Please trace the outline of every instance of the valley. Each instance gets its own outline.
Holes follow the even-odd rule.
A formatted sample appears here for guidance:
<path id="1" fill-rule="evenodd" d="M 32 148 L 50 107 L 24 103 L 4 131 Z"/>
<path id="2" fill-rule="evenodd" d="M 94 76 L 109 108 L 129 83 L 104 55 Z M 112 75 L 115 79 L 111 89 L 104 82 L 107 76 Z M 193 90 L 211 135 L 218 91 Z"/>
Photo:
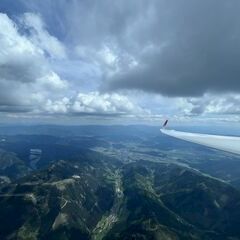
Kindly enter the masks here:
<path id="1" fill-rule="evenodd" d="M 92 239 L 95 240 L 100 240 L 104 238 L 104 237 L 112 227 L 114 223 L 116 223 L 118 220 L 119 213 L 122 206 L 124 197 L 123 193 L 122 178 L 120 170 L 116 170 L 116 172 L 114 173 L 115 191 L 115 198 L 112 207 L 107 215 L 102 217 L 102 219 L 98 222 L 96 226 L 93 230 L 93 235 Z"/>
<path id="2" fill-rule="evenodd" d="M 5 240 L 23 240 L 27 239 L 36 240 L 82 240 L 126 240 L 130 239 L 183 240 L 188 239 L 225 240 L 240 239 L 239 225 L 240 213 L 240 194 L 238 180 L 240 161 L 236 156 L 206 148 L 197 146 L 179 141 L 173 142 L 151 128 L 138 128 L 133 131 L 123 127 L 117 129 L 113 127 L 110 135 L 105 135 L 105 130 L 99 129 L 94 136 L 84 128 L 85 133 L 75 131 L 76 136 L 64 135 L 60 136 L 34 135 L 4 135 L 5 141 L 0 143 L 1 152 L 0 163 L 1 182 L 0 187 L 0 238 Z M 34 157 L 28 158 L 31 151 Z"/>

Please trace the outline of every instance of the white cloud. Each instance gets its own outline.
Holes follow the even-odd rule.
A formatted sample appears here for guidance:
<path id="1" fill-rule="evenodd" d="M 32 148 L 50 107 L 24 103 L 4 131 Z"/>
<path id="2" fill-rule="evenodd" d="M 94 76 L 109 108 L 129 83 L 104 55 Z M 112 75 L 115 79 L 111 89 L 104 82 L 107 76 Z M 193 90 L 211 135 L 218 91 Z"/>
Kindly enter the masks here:
<path id="1" fill-rule="evenodd" d="M 109 47 L 105 46 L 100 50 L 99 54 L 105 63 L 109 65 L 113 65 L 115 64 L 117 60 L 117 56 L 114 53 Z"/>
<path id="2" fill-rule="evenodd" d="M 63 99 L 54 101 L 48 100 L 42 111 L 46 111 L 50 113 L 66 113 L 73 114 L 94 115 L 128 115 L 135 114 L 133 115 L 145 114 L 149 113 L 143 109 L 139 106 L 131 101 L 130 99 L 125 96 L 116 93 L 112 94 L 101 94 L 98 92 L 92 92 L 88 93 L 80 93 L 74 98 L 68 98 L 64 97 Z"/>
<path id="3" fill-rule="evenodd" d="M 1 48 L 0 53 L 0 79 L 5 79 L 9 80 L 25 82 L 29 82 L 34 81 L 36 77 L 43 76 L 46 69 L 44 62 L 43 51 L 26 38 L 26 37 L 19 34 L 17 27 L 13 21 L 5 14 L 0 14 L 0 44 Z"/>
<path id="4" fill-rule="evenodd" d="M 9 111 L 13 111 L 14 108 L 17 111 L 24 111 L 34 109 L 38 107 L 39 101 L 42 102 L 44 98 L 54 98 L 56 94 L 58 96 L 59 92 L 67 89 L 67 82 L 61 79 L 56 72 L 53 71 L 47 57 L 45 56 L 43 47 L 41 49 L 41 44 L 37 44 L 30 38 L 25 35 L 19 33 L 18 26 L 5 14 L 0 13 L 0 47 L 1 45 L 0 54 L 0 112 L 3 108 L 7 112 L 9 106 Z"/>
<path id="5" fill-rule="evenodd" d="M 33 114 L 42 114 L 46 113 L 51 114 L 80 115 L 129 116 L 145 115 L 150 113 L 143 109 L 126 96 L 117 93 L 107 94 L 109 93 L 101 94 L 97 91 L 93 91 L 88 93 L 76 93 L 78 90 L 71 89 L 68 82 L 62 79 L 51 67 L 51 63 L 48 58 L 60 58 L 65 57 L 65 50 L 61 43 L 47 32 L 43 22 L 39 16 L 31 13 L 28 13 L 21 17 L 21 22 L 28 31 L 20 33 L 18 26 L 6 14 L 0 14 L 0 43 L 2 48 L 0 52 L 0 87 L 0 91 L 3 91 L 0 98 L 0 110 L 14 112 L 16 107 L 24 112 L 29 111 Z M 107 67 L 113 67 L 117 60 L 117 56 L 113 50 L 105 46 L 89 57 L 92 61 L 95 56 L 97 60 L 96 64 L 103 64 Z M 89 53 L 84 52 L 84 57 Z M 9 107 L 10 104 L 15 107 Z"/>
<path id="6" fill-rule="evenodd" d="M 125 51 L 123 51 L 113 42 L 106 42 L 96 47 L 94 47 L 86 45 L 78 45 L 75 49 L 75 53 L 77 57 L 89 63 L 96 68 L 100 68 L 100 70 L 105 77 L 106 78 L 110 77 L 117 73 L 124 71 L 128 69 L 133 69 L 138 66 L 138 62 L 136 58 L 132 55 Z"/>
<path id="7" fill-rule="evenodd" d="M 216 96 L 212 98 L 206 106 L 205 105 L 204 113 L 215 114 L 240 114 L 240 95 L 238 94 L 227 94 L 229 95 L 225 95 L 216 97 Z"/>
<path id="8" fill-rule="evenodd" d="M 30 30 L 30 36 L 29 36 L 32 42 L 37 46 L 45 51 L 53 58 L 65 58 L 66 56 L 66 50 L 63 44 L 55 37 L 49 34 L 45 27 L 44 23 L 39 15 L 32 13 L 25 13 L 20 19 L 21 21 L 28 30 Z"/>
<path id="9" fill-rule="evenodd" d="M 100 94 L 96 89 L 112 75 L 132 70 L 143 64 L 142 59 L 152 64 L 158 63 L 156 61 L 152 62 L 152 55 L 161 53 L 168 46 L 166 41 L 157 44 L 146 41 L 142 44 L 126 41 L 136 39 L 131 37 L 122 40 L 127 43 L 125 47 L 121 47 L 116 39 L 105 35 L 100 39 L 94 37 L 94 43 L 87 41 L 91 38 L 79 30 L 80 40 L 72 43 L 72 59 L 68 59 L 71 49 L 67 50 L 63 43 L 48 31 L 49 27 L 45 24 L 40 15 L 32 13 L 27 13 L 18 17 L 18 21 L 14 22 L 5 14 L 0 14 L 0 111 L 19 112 L 31 111 L 44 115 L 44 113 L 55 114 L 78 115 L 132 116 L 150 121 L 155 121 L 159 123 L 161 119 L 168 117 L 179 120 L 191 119 L 195 116 L 202 116 L 206 118 L 214 115 L 224 120 L 233 118 L 233 114 L 240 114 L 240 96 L 231 94 L 220 95 L 206 94 L 200 98 L 169 98 L 156 94 L 145 93 L 135 90 L 124 91 L 125 95 L 118 93 Z M 146 85 L 151 79 L 151 75 L 147 75 L 144 81 Z M 129 35 L 135 33 L 129 27 Z M 235 115 L 235 119 L 239 122 L 239 117 Z M 86 27 L 87 32 L 93 30 Z M 99 36 L 100 32 L 96 31 L 96 36 Z M 82 22 L 80 27 L 85 28 Z"/>
<path id="10" fill-rule="evenodd" d="M 240 95 L 238 94 L 206 94 L 202 97 L 196 98 L 178 98 L 177 106 L 178 106 L 180 111 L 186 115 L 191 116 L 195 115 L 196 116 L 200 116 L 200 115 L 204 116 L 223 115 L 228 116 L 236 114 L 240 114 Z"/>
<path id="11" fill-rule="evenodd" d="M 62 80 L 54 71 L 50 72 L 46 75 L 43 77 L 37 79 L 37 81 L 38 85 L 44 88 L 46 88 L 52 90 L 61 90 L 66 89 L 68 85 L 67 81 Z"/>
<path id="12" fill-rule="evenodd" d="M 64 98 L 60 100 L 53 101 L 49 99 L 47 101 L 44 107 L 43 106 L 44 112 L 52 113 L 50 114 L 55 113 L 59 113 L 64 114 L 68 112 L 69 105 L 70 101 L 69 99 L 65 97 L 66 98 Z"/>

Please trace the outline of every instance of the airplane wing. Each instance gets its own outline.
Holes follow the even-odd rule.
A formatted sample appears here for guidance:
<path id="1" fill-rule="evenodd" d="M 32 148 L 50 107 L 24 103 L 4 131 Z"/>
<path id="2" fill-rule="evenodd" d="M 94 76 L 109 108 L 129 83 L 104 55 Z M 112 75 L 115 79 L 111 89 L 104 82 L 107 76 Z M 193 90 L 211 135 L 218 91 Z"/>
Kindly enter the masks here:
<path id="1" fill-rule="evenodd" d="M 209 147 L 216 149 L 221 150 L 232 153 L 239 154 L 240 154 L 240 137 L 230 136 L 211 135 L 207 134 L 192 133 L 184 132 L 162 128 L 162 129 L 159 130 L 164 134 L 180 139 L 191 142 Z"/>

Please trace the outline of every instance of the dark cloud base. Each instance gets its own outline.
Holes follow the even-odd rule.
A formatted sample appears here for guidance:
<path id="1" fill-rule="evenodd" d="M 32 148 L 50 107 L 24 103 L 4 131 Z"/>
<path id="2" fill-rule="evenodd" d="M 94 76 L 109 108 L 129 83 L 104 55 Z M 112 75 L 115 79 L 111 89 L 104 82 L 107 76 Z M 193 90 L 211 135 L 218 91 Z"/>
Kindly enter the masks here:
<path id="1" fill-rule="evenodd" d="M 158 8 L 159 4 L 156 4 L 158 14 L 154 18 L 153 24 L 149 25 L 149 30 L 141 35 L 146 34 L 148 40 L 152 46 L 151 51 L 140 52 L 137 56 L 138 65 L 134 69 L 117 74 L 110 78 L 107 84 L 106 88 L 111 90 L 122 89 L 139 89 L 150 92 L 155 92 L 169 96 L 200 96 L 207 92 L 240 92 L 240 34 L 239 27 L 240 17 L 239 13 L 240 9 L 240 2 L 234 1 L 169 1 L 164 3 L 164 9 Z M 143 50 L 147 45 L 146 41 L 142 46 Z M 137 44 L 140 37 L 135 39 Z"/>

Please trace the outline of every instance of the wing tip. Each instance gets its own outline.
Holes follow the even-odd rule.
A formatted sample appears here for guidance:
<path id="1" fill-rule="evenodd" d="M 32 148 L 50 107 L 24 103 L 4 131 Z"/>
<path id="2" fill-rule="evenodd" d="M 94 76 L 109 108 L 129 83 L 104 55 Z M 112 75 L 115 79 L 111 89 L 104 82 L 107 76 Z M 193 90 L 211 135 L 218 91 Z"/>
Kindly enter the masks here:
<path id="1" fill-rule="evenodd" d="M 168 119 L 166 119 L 162 126 L 162 128 L 166 128 L 168 123 Z"/>

